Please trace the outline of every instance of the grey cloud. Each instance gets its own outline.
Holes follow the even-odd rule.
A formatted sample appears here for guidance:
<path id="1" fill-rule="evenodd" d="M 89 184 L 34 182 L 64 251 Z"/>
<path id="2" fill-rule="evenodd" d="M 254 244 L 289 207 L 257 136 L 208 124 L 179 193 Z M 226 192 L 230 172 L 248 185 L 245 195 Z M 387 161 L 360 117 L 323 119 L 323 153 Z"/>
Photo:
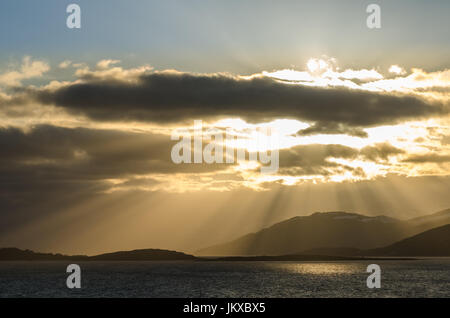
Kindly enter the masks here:
<path id="1" fill-rule="evenodd" d="M 298 176 L 303 175 L 321 175 L 326 176 L 345 171 L 350 171 L 355 176 L 364 176 L 365 174 L 362 168 L 358 167 L 357 168 L 335 162 L 328 159 L 335 158 L 339 158 L 351 160 L 359 159 L 376 162 L 380 160 L 386 160 L 391 156 L 405 153 L 404 150 L 395 147 L 388 143 L 379 143 L 372 146 L 367 146 L 359 150 L 354 148 L 337 144 L 329 144 L 325 145 L 319 144 L 301 145 L 286 149 L 282 149 L 279 154 L 280 158 L 280 174 L 294 175 Z"/>
<path id="2" fill-rule="evenodd" d="M 347 125 L 340 123 L 333 122 L 329 123 L 325 122 L 318 122 L 313 125 L 305 129 L 298 131 L 296 135 L 303 135 L 326 134 L 346 134 L 352 136 L 364 138 L 368 137 L 368 134 L 362 128 L 358 127 L 350 127 Z"/>
<path id="3" fill-rule="evenodd" d="M 343 88 L 320 88 L 297 85 L 285 84 L 269 78 L 255 78 L 247 80 L 221 75 L 196 75 L 184 73 L 165 73 L 143 74 L 136 83 L 113 80 L 99 80 L 74 84 L 54 90 L 27 89 L 28 95 L 42 103 L 60 106 L 74 113 L 82 113 L 95 120 L 118 121 L 134 120 L 156 122 L 172 122 L 196 119 L 204 119 L 219 116 L 238 116 L 253 122 L 263 121 L 276 118 L 293 118 L 310 122 L 326 123 L 325 127 L 359 127 L 364 127 L 441 114 L 447 111 L 447 106 L 442 104 L 430 104 L 419 98 Z M 361 130 L 350 130 L 355 134 L 361 134 Z"/>
<path id="4" fill-rule="evenodd" d="M 450 155 L 442 155 L 435 153 L 428 153 L 430 154 L 418 155 L 411 155 L 404 160 L 403 159 L 404 162 L 417 163 L 445 163 L 450 162 Z"/>
<path id="5" fill-rule="evenodd" d="M 441 140 L 441 144 L 444 145 L 449 145 L 450 143 L 450 135 L 445 135 L 447 136 L 443 136 Z"/>
<path id="6" fill-rule="evenodd" d="M 158 173 L 193 172 L 206 172 L 224 169 L 226 165 L 215 164 L 207 165 L 196 164 L 178 165 L 173 163 L 170 156 L 172 147 L 177 141 L 171 141 L 170 136 L 159 134 L 126 132 L 122 131 L 79 128 L 66 128 L 44 125 L 36 127 L 27 133 L 15 128 L 0 129 L 0 159 L 3 169 L 17 167 L 21 169 L 31 168 L 51 176 L 59 175 L 71 180 L 79 178 L 98 179 L 116 178 L 135 174 Z M 8 170 L 2 176 L 8 175 Z"/>
<path id="7" fill-rule="evenodd" d="M 372 146 L 367 146 L 361 149 L 360 152 L 366 159 L 373 161 L 383 160 L 387 160 L 390 156 L 395 155 L 401 154 L 405 153 L 405 151 L 401 149 L 397 148 L 393 146 L 390 143 L 386 142 L 384 143 L 378 143 Z"/>
<path id="8" fill-rule="evenodd" d="M 336 144 L 325 145 L 317 144 L 313 144 L 309 145 L 303 145 L 281 150 L 279 154 L 280 158 L 280 174 L 297 175 L 322 175 L 326 176 L 331 174 L 330 169 L 336 173 L 336 169 L 343 169 L 347 170 L 353 168 L 327 160 L 331 158 L 340 158 L 353 159 L 358 156 L 358 150 L 350 147 Z"/>
<path id="9" fill-rule="evenodd" d="M 134 177 L 150 174 L 203 173 L 227 169 L 229 165 L 173 164 L 170 157 L 172 145 L 177 141 L 170 141 L 171 136 L 147 133 L 138 133 L 110 130 L 79 128 L 66 128 L 44 125 L 25 132 L 16 128 L 0 128 L 0 210 L 13 216 L 18 223 L 23 218 L 31 218 L 33 214 L 43 212 L 47 213 L 93 197 L 108 190 L 113 186 L 108 179 L 122 179 L 126 181 L 121 186 L 131 187 L 138 186 L 139 180 Z M 156 180 L 147 179 L 147 184 L 155 185 Z M 5 226 L 9 223 L 3 218 Z"/>

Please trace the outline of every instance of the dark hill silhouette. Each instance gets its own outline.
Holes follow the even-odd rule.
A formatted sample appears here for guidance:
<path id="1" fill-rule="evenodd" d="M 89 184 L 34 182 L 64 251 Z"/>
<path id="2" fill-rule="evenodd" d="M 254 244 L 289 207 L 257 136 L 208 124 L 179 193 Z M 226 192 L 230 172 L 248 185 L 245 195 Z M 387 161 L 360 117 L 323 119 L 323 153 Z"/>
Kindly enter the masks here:
<path id="1" fill-rule="evenodd" d="M 156 261 L 202 261 L 206 262 L 223 261 L 305 261 L 327 261 L 360 260 L 368 260 L 368 257 L 354 256 L 307 255 L 303 254 L 274 256 L 233 257 L 205 258 L 198 258 L 194 256 L 178 252 L 154 249 L 148 249 L 129 251 L 121 251 L 112 253 L 108 253 L 94 256 L 77 255 L 73 256 L 59 254 L 43 253 L 36 253 L 30 250 L 21 250 L 17 248 L 0 248 L 0 261 L 64 261 L 68 262 L 89 261 Z M 404 258 L 396 258 L 400 260 Z M 376 259 L 380 259 L 378 256 Z"/>
<path id="2" fill-rule="evenodd" d="M 337 212 L 315 213 L 309 216 L 295 217 L 279 223 L 255 233 L 247 234 L 232 241 L 198 250 L 194 255 L 205 256 L 231 256 L 286 255 L 295 254 L 301 251 L 307 251 L 308 254 L 325 255 L 314 250 L 325 247 L 332 249 L 346 247 L 356 249 L 372 249 L 388 245 L 405 238 L 435 227 L 450 223 L 450 209 L 430 215 L 405 221 L 383 216 L 371 217 L 353 213 Z M 333 255 L 338 255 L 336 250 Z"/>
<path id="3" fill-rule="evenodd" d="M 179 252 L 166 250 L 154 249 L 147 249 L 128 251 L 122 251 L 91 256 L 79 255 L 71 256 L 59 254 L 43 253 L 37 253 L 30 250 L 23 250 L 16 248 L 0 248 L 0 261 L 31 261 L 35 260 L 40 261 L 100 261 L 158 261 L 185 260 L 196 260 L 197 258 L 193 256 Z"/>
<path id="4" fill-rule="evenodd" d="M 0 261 L 9 260 L 7 261 L 20 260 L 39 260 L 43 261 L 52 260 L 84 260 L 88 259 L 88 256 L 82 256 L 84 255 L 76 256 L 70 256 L 61 254 L 43 253 L 37 253 L 30 250 L 23 250 L 16 248 L 0 248 Z"/>
<path id="5" fill-rule="evenodd" d="M 141 250 L 125 251 L 121 251 L 110 253 L 102 254 L 90 257 L 90 260 L 122 260 L 127 261 L 136 260 L 140 261 L 171 260 L 194 260 L 198 258 L 181 252 L 157 249 L 139 249 Z"/>
<path id="6" fill-rule="evenodd" d="M 375 256 L 427 256 L 431 257 L 444 256 L 450 256 L 450 224 L 448 224 L 443 226 L 429 230 L 414 236 L 405 239 L 385 247 L 361 252 L 360 255 Z"/>

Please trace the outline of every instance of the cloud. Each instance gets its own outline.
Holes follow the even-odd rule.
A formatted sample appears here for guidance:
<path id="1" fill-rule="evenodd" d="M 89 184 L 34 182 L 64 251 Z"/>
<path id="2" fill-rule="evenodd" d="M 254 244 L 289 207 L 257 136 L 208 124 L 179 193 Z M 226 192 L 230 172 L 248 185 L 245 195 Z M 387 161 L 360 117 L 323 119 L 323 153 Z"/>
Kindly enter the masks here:
<path id="1" fill-rule="evenodd" d="M 442 136 L 441 143 L 443 145 L 450 145 L 450 135 L 445 135 L 447 136 Z"/>
<path id="2" fill-rule="evenodd" d="M 362 128 L 358 127 L 349 127 L 348 125 L 332 122 L 334 123 L 322 122 L 317 122 L 314 124 L 307 128 L 301 130 L 296 133 L 300 136 L 304 135 L 325 134 L 346 134 L 352 136 L 364 138 L 368 137 L 368 134 Z"/>
<path id="3" fill-rule="evenodd" d="M 121 62 L 118 60 L 102 60 L 96 64 L 96 69 L 92 70 L 85 64 L 79 64 L 75 73 L 75 76 L 79 78 L 80 80 L 88 82 L 105 81 L 135 82 L 139 80 L 139 78 L 147 73 L 153 69 L 151 66 L 147 65 L 135 68 L 128 69 L 124 69 L 121 67 L 116 66 L 114 67 L 109 67 L 112 65 Z"/>
<path id="4" fill-rule="evenodd" d="M 155 173 L 167 174 L 172 173 L 198 173 L 215 171 L 230 167 L 224 164 L 198 165 L 192 164 L 178 165 L 173 163 L 170 156 L 172 147 L 177 142 L 170 140 L 170 136 L 161 134 L 128 132 L 116 130 L 80 128 L 66 128 L 47 125 L 40 125 L 28 132 L 15 128 L 0 128 L 0 143 L 2 147 L 0 151 L 1 180 L 5 180 L 6 176 L 11 176 L 12 180 L 17 179 L 12 170 L 27 178 L 27 172 L 34 171 L 29 177 L 40 174 L 40 178 L 56 178 L 64 180 L 96 180 L 122 178 L 128 176 Z"/>
<path id="5" fill-rule="evenodd" d="M 68 60 L 66 60 L 62 62 L 58 65 L 59 68 L 64 69 L 65 69 L 72 65 L 72 61 Z"/>
<path id="6" fill-rule="evenodd" d="M 413 68 L 411 74 L 403 77 L 397 77 L 393 79 L 385 79 L 361 84 L 362 88 L 374 91 L 394 92 L 394 91 L 406 93 L 413 93 L 419 95 L 426 91 L 430 94 L 423 94 L 423 95 L 442 99 L 448 102 L 448 95 L 446 96 L 438 93 L 447 92 L 450 87 L 450 71 L 449 69 L 433 72 L 427 72 L 417 68 Z"/>
<path id="7" fill-rule="evenodd" d="M 354 177 L 365 178 L 366 174 L 364 168 L 364 163 L 377 163 L 380 161 L 387 161 L 389 157 L 404 154 L 404 150 L 397 148 L 386 142 L 387 143 L 378 143 L 358 149 L 338 144 L 314 144 L 294 146 L 292 148 L 280 150 L 280 175 L 301 176 L 331 177 L 335 175 L 341 175 L 350 172 Z M 359 163 L 363 163 L 363 166 L 349 164 L 355 161 Z"/>
<path id="8" fill-rule="evenodd" d="M 340 71 L 334 59 L 310 59 L 307 71 L 282 70 L 243 76 L 220 73 L 204 74 L 179 72 L 175 70 L 155 71 L 149 65 L 133 68 L 124 68 L 115 65 L 119 60 L 106 59 L 99 61 L 92 70 L 86 63 L 74 64 L 65 60 L 60 66 L 67 67 L 71 64 L 75 69 L 75 81 L 53 81 L 40 87 L 30 86 L 19 88 L 0 96 L 1 113 L 17 113 L 19 103 L 38 106 L 40 110 L 65 112 L 68 118 L 84 118 L 98 122 L 134 122 L 163 124 L 191 122 L 196 119 L 215 120 L 222 118 L 240 118 L 252 123 L 268 122 L 277 119 L 295 119 L 311 126 L 299 131 L 297 135 L 330 134 L 343 134 L 363 138 L 368 137 L 366 128 L 449 115 L 449 103 L 446 90 L 450 89 L 448 71 L 429 73 L 415 68 L 408 76 L 384 79 L 376 69 L 347 69 Z"/>
<path id="9" fill-rule="evenodd" d="M 43 209 L 47 213 L 47 204 L 65 209 L 69 204 L 77 204 L 80 200 L 95 197 L 100 194 L 118 190 L 168 191 L 179 190 L 172 185 L 184 185 L 187 189 L 196 185 L 185 176 L 186 182 L 182 184 L 183 175 L 198 178 L 205 176 L 218 175 L 233 166 L 229 164 L 185 164 L 177 165 L 171 161 L 170 154 L 174 142 L 170 140 L 170 136 L 152 133 L 139 133 L 105 129 L 67 128 L 45 125 L 40 125 L 26 132 L 16 128 L 0 128 L 0 211 L 19 213 L 22 210 L 29 217 L 39 209 Z M 206 185 L 210 180 L 198 180 L 196 184 Z"/>
<path id="10" fill-rule="evenodd" d="M 262 73 L 249 76 L 249 78 L 257 76 L 267 76 L 284 82 L 316 87 L 345 87 L 353 89 L 376 92 L 393 92 L 409 94 L 422 97 L 431 98 L 449 103 L 448 93 L 450 90 L 450 70 L 447 69 L 433 72 L 427 72 L 418 68 L 412 68 L 409 75 L 404 69 L 397 65 L 391 65 L 388 71 L 391 78 L 386 78 L 375 69 L 362 69 L 358 70 L 348 69 L 340 71 L 334 59 L 322 60 L 324 59 L 310 59 L 307 64 L 307 71 L 299 71 L 291 69 L 276 70 L 271 72 L 263 71 Z M 396 77 L 392 78 L 393 73 Z"/>
<path id="11" fill-rule="evenodd" d="M 120 62 L 120 60 L 106 59 L 99 61 L 96 66 L 98 67 L 96 68 L 101 70 L 109 68 L 110 65 L 112 65 L 116 64 Z"/>
<path id="12" fill-rule="evenodd" d="M 120 68 L 113 68 L 105 71 L 93 71 L 85 70 L 79 73 L 83 81 L 52 90 L 44 89 L 31 89 L 27 91 L 34 99 L 42 103 L 62 107 L 72 113 L 86 115 L 95 120 L 102 121 L 143 121 L 164 123 L 218 117 L 240 117 L 253 122 L 260 122 L 278 118 L 291 118 L 309 122 L 327 123 L 329 127 L 338 126 L 355 127 L 374 126 L 447 113 L 447 108 L 441 103 L 434 103 L 412 96 L 355 90 L 342 87 L 325 88 L 286 84 L 267 77 L 255 77 L 248 79 L 222 74 L 194 74 L 171 71 L 149 73 L 145 70 L 132 72 L 132 82 L 129 76 L 125 76 L 125 80 L 120 80 L 124 71 Z"/>
<path id="13" fill-rule="evenodd" d="M 318 176 L 328 176 L 334 173 L 339 173 L 343 170 L 348 170 L 353 168 L 328 160 L 332 158 L 337 158 L 356 159 L 358 155 L 358 150 L 353 148 L 337 144 L 321 145 L 323 144 L 310 144 L 297 146 L 287 149 L 280 150 L 279 156 L 280 158 L 280 166 L 279 173 L 294 176 L 307 176 L 311 175 Z"/>
<path id="14" fill-rule="evenodd" d="M 43 61 L 35 60 L 33 61 L 30 57 L 26 56 L 28 57 L 24 57 L 20 70 L 16 71 L 11 71 L 1 74 L 0 75 L 0 85 L 9 86 L 20 86 L 22 81 L 24 80 L 42 76 L 46 72 L 50 70 L 49 65 Z"/>
<path id="15" fill-rule="evenodd" d="M 404 162 L 415 163 L 446 163 L 450 162 L 450 155 L 443 155 L 435 153 L 430 153 L 426 154 L 416 154 L 408 156 L 407 158 L 403 160 Z"/>
<path id="16" fill-rule="evenodd" d="M 360 152 L 366 159 L 373 161 L 383 160 L 387 160 L 391 156 L 405 153 L 406 152 L 402 149 L 397 148 L 393 146 L 389 143 L 387 142 L 383 142 L 385 143 L 377 143 L 373 145 L 367 146 L 361 149 Z"/>
<path id="17" fill-rule="evenodd" d="M 219 183 L 228 187 L 243 186 L 252 186 L 252 177 L 242 178 L 247 172 L 258 178 L 259 174 L 247 169 L 243 171 L 236 170 L 237 166 L 232 164 L 174 164 L 170 156 L 172 148 L 176 141 L 172 141 L 169 135 L 153 133 L 142 133 L 107 129 L 67 128 L 45 125 L 41 125 L 25 132 L 16 128 L 0 128 L 0 187 L 4 193 L 12 193 L 12 196 L 17 196 L 34 184 L 37 189 L 44 187 L 49 183 L 53 185 L 60 183 L 62 188 L 69 186 L 95 186 L 98 191 L 107 191 L 142 186 L 148 190 L 161 182 L 167 184 L 178 183 L 178 188 L 200 186 L 207 187 L 218 186 Z M 403 152 L 387 143 L 359 149 L 337 144 L 308 144 L 279 150 L 280 168 L 278 175 L 303 177 L 307 176 L 328 177 L 349 172 L 354 176 L 365 177 L 364 170 L 360 167 L 336 161 L 338 159 L 376 161 Z M 171 189 L 166 185 L 165 190 Z M 115 180 L 113 185 L 110 180 Z"/>
<path id="18" fill-rule="evenodd" d="M 398 75 L 402 75 L 406 73 L 405 70 L 397 65 L 391 65 L 388 71 L 391 73 Z"/>
<path id="19" fill-rule="evenodd" d="M 369 70 L 365 69 L 359 70 L 357 70 L 348 69 L 344 71 L 339 73 L 336 73 L 335 76 L 346 79 L 356 79 L 364 81 L 373 80 L 378 80 L 383 78 L 383 77 L 380 73 L 373 69 Z"/>

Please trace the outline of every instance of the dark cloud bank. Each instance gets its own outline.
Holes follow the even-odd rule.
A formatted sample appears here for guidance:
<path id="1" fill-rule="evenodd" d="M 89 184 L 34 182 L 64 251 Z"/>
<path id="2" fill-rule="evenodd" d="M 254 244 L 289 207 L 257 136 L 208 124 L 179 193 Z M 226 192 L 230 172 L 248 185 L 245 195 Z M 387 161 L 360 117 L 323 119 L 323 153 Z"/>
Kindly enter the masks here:
<path id="1" fill-rule="evenodd" d="M 107 180 L 114 179 L 126 180 L 121 186 L 138 186 L 142 183 L 155 185 L 159 182 L 150 178 L 151 174 L 161 174 L 172 175 L 178 173 L 187 173 L 194 177 L 199 173 L 217 172 L 231 166 L 226 164 L 174 164 L 170 157 L 172 147 L 176 142 L 166 135 L 82 128 L 66 128 L 44 125 L 25 132 L 16 128 L 0 128 L 0 208 L 13 211 L 24 206 L 32 209 L 35 204 L 41 205 L 56 198 L 69 196 L 82 193 L 89 196 L 106 191 L 112 186 Z M 328 175 L 337 170 L 350 170 L 356 175 L 364 172 L 330 161 L 331 158 L 339 158 L 354 159 L 358 157 L 368 160 L 383 160 L 402 151 L 387 144 L 378 144 L 366 147 L 360 150 L 340 145 L 325 145 L 314 144 L 298 146 L 280 151 L 280 172 L 289 175 Z M 147 176 L 145 180 L 135 180 L 135 176 Z"/>
<path id="2" fill-rule="evenodd" d="M 315 123 L 313 127 L 300 133 L 307 134 L 319 132 L 324 133 L 342 132 L 364 137 L 365 133 L 359 128 L 442 114 L 447 112 L 447 106 L 442 104 L 430 104 L 421 99 L 410 96 L 379 93 L 343 88 L 320 88 L 297 85 L 285 84 L 269 78 L 239 79 L 223 75 L 195 75 L 191 74 L 162 72 L 143 75 L 133 82 L 93 78 L 54 90 L 29 90 L 32 98 L 42 103 L 60 106 L 74 113 L 84 114 L 95 120 L 106 121 L 120 121 L 133 120 L 165 123 L 197 119 L 204 119 L 217 116 L 238 116 L 253 122 L 258 122 L 276 118 L 292 118 Z"/>

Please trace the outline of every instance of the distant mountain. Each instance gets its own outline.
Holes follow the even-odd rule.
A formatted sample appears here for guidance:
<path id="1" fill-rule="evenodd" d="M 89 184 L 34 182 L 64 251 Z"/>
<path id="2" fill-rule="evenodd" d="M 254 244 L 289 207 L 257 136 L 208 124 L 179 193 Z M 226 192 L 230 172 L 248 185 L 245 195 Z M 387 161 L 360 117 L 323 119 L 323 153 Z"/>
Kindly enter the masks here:
<path id="1" fill-rule="evenodd" d="M 412 226 L 416 227 L 419 232 L 422 232 L 432 228 L 437 227 L 441 225 L 450 224 L 450 209 L 446 209 L 436 213 L 415 218 L 408 220 L 408 221 Z"/>
<path id="2" fill-rule="evenodd" d="M 30 250 L 23 250 L 16 248 L 0 248 L 0 261 L 31 261 L 35 260 L 44 261 L 59 261 L 57 260 L 66 261 L 64 260 L 71 261 L 149 261 L 196 260 L 197 258 L 193 256 L 179 252 L 166 250 L 154 249 L 147 249 L 128 251 L 123 251 L 112 253 L 102 254 L 94 256 L 86 256 L 82 255 L 76 256 L 71 256 L 59 254 L 41 253 L 37 253 Z"/>
<path id="3" fill-rule="evenodd" d="M 43 261 L 50 260 L 66 260 L 83 259 L 87 259 L 87 256 L 69 256 L 60 254 L 42 253 L 37 253 L 30 250 L 23 250 L 16 248 L 0 248 L 0 261 L 4 261 L 6 260 L 10 261 L 17 260 L 39 260 Z"/>
<path id="4" fill-rule="evenodd" d="M 146 261 L 169 260 L 196 260 L 197 258 L 191 255 L 186 254 L 179 252 L 166 250 L 156 249 L 139 249 L 141 250 L 126 251 L 122 251 L 111 253 L 102 254 L 90 257 L 88 258 L 91 260 L 100 260 L 104 261 L 115 260 L 132 261 L 136 260 L 141 261 Z"/>
<path id="5" fill-rule="evenodd" d="M 450 209 L 427 216 L 404 221 L 384 216 L 371 217 L 353 213 L 335 212 L 315 213 L 309 216 L 295 217 L 279 223 L 255 233 L 248 234 L 226 243 L 212 246 L 198 250 L 194 255 L 205 256 L 245 256 L 268 255 L 283 255 L 298 254 L 301 250 L 308 254 L 325 255 L 321 253 L 317 253 L 317 249 L 323 248 L 332 249 L 346 247 L 354 249 L 372 249 L 388 245 L 405 238 L 435 227 L 450 223 Z"/>
<path id="6" fill-rule="evenodd" d="M 227 243 L 213 246 L 199 250 L 195 255 L 204 256 L 227 256 L 226 260 L 257 260 L 248 256 L 256 256 L 262 260 L 292 259 L 305 260 L 319 260 L 349 258 L 357 258 L 363 256 L 450 256 L 450 209 L 433 214 L 408 220 L 400 220 L 384 216 L 371 217 L 353 213 L 335 212 L 315 213 L 309 216 L 295 217 L 279 223 L 255 233 L 248 234 Z M 93 256 L 41 253 L 15 248 L 0 248 L 0 261 L 30 260 L 95 261 L 152 261 L 175 260 L 202 260 L 195 256 L 174 251 L 155 249 L 146 249 L 108 253 Z M 237 258 L 232 256 L 246 256 L 243 258 Z"/>
<path id="7" fill-rule="evenodd" d="M 429 230 L 414 236 L 407 238 L 383 248 L 374 249 L 366 251 L 362 251 L 360 254 L 371 256 L 446 256 L 450 256 L 450 224 L 448 224 L 443 226 Z"/>

